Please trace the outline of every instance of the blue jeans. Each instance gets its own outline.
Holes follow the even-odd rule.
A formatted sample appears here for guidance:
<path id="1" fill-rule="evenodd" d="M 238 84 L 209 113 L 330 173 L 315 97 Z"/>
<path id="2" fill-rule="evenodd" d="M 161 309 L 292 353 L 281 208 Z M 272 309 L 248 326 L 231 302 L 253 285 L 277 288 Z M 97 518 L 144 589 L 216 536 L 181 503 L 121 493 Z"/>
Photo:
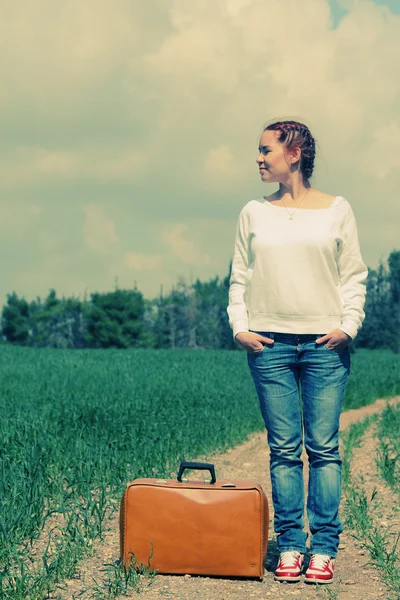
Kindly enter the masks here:
<path id="1" fill-rule="evenodd" d="M 247 352 L 248 365 L 253 378 L 266 428 L 270 450 L 270 470 L 274 511 L 274 527 L 280 552 L 291 550 L 305 553 L 307 535 L 304 531 L 304 493 L 302 451 L 304 426 L 304 442 L 309 460 L 309 476 L 307 510 L 311 535 L 312 533 L 310 552 L 336 556 L 342 527 L 338 512 L 341 492 L 341 461 L 339 453 L 339 421 L 346 380 L 350 370 L 350 355 L 348 347 L 337 350 L 328 349 L 325 344 L 316 344 L 315 340 L 324 334 L 292 334 L 256 331 L 262 335 L 274 339 L 274 344 L 265 344 L 260 353 Z M 300 388 L 303 405 L 302 411 L 300 404 Z"/>

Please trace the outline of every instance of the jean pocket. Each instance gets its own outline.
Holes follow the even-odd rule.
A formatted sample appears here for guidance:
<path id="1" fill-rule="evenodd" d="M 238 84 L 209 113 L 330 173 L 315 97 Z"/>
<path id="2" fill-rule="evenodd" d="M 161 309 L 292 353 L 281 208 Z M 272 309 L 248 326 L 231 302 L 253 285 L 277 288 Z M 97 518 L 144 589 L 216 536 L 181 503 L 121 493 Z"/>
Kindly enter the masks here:
<path id="1" fill-rule="evenodd" d="M 263 346 L 260 350 L 254 351 L 247 351 L 248 354 L 252 356 L 253 355 L 257 355 L 262 353 L 267 345 L 268 344 L 263 344 Z"/>
<path id="2" fill-rule="evenodd" d="M 327 343 L 323 344 L 323 345 L 327 351 L 332 352 L 336 352 L 338 353 L 343 352 L 346 350 L 347 346 L 337 348 L 332 348 L 327 346 Z"/>

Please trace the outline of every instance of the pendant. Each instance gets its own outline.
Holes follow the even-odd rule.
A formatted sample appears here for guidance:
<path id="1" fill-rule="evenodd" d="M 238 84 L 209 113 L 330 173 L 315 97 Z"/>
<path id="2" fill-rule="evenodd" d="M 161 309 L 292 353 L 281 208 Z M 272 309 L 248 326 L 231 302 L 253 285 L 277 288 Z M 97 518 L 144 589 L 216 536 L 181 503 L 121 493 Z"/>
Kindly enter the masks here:
<path id="1" fill-rule="evenodd" d="M 291 216 L 290 215 L 289 220 L 293 220 L 293 216 Z"/>

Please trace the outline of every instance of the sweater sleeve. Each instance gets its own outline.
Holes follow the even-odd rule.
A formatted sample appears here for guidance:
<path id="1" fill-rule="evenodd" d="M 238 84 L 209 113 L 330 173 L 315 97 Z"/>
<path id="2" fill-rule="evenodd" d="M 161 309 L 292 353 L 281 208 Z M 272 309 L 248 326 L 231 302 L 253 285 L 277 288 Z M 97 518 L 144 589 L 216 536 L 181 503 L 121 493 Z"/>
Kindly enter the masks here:
<path id="1" fill-rule="evenodd" d="M 357 226 L 354 214 L 350 204 L 347 201 L 347 210 L 343 225 L 343 237 L 341 245 L 338 255 L 338 268 L 342 300 L 343 304 L 342 322 L 339 328 L 346 333 L 354 340 L 360 328 L 365 317 L 364 307 L 366 294 L 366 281 L 368 274 L 368 270 L 362 259 L 360 249 Z"/>
<path id="2" fill-rule="evenodd" d="M 246 276 L 251 260 L 251 251 L 249 245 L 249 217 L 245 206 L 241 210 L 237 224 L 233 258 L 231 271 L 229 293 L 229 304 L 227 308 L 229 319 L 229 324 L 233 331 L 233 337 L 243 331 L 248 331 L 248 314 L 245 300 L 246 284 Z"/>

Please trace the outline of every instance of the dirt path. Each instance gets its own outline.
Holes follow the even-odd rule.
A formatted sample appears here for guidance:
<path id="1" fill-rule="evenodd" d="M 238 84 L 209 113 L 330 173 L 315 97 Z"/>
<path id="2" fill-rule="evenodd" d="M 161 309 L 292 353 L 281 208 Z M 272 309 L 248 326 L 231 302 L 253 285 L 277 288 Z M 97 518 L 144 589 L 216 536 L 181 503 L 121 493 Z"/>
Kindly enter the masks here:
<path id="1" fill-rule="evenodd" d="M 178 599 L 183 600 L 247 600 L 247 598 L 281 600 L 323 598 L 350 600 L 362 600 L 388 598 L 377 570 L 366 565 L 367 559 L 363 549 L 345 529 L 341 537 L 340 551 L 336 562 L 335 583 L 324 587 L 308 586 L 301 582 L 297 584 L 281 584 L 274 581 L 273 575 L 278 556 L 273 529 L 273 511 L 268 468 L 269 458 L 265 432 L 254 434 L 244 443 L 220 455 L 208 456 L 206 461 L 214 463 L 218 479 L 252 479 L 261 483 L 270 504 L 270 524 L 268 552 L 265 575 L 263 581 L 218 579 L 203 577 L 157 575 L 150 587 L 143 589 L 141 593 L 131 592 L 126 598 L 142 598 L 146 600 Z M 93 556 L 83 561 L 74 579 L 67 582 L 64 590 L 60 590 L 51 597 L 60 600 L 70 600 L 95 598 L 94 581 L 101 582 L 104 577 L 104 564 L 112 564 L 119 559 L 119 544 L 118 513 L 113 513 L 108 522 L 104 542 L 96 548 Z M 381 491 L 387 488 L 377 480 L 374 463 L 374 444 L 372 439 L 368 438 L 366 446 L 355 454 L 355 465 L 357 472 L 365 473 L 370 485 L 375 484 Z M 377 400 L 374 404 L 355 410 L 346 411 L 341 417 L 341 430 L 345 429 L 351 424 L 381 410 L 386 406 L 387 400 Z M 391 405 L 400 402 L 400 395 L 390 401 Z M 307 458 L 304 453 L 303 458 L 306 464 Z M 204 456 L 196 459 L 204 461 Z M 309 469 L 305 468 L 305 475 Z"/>

